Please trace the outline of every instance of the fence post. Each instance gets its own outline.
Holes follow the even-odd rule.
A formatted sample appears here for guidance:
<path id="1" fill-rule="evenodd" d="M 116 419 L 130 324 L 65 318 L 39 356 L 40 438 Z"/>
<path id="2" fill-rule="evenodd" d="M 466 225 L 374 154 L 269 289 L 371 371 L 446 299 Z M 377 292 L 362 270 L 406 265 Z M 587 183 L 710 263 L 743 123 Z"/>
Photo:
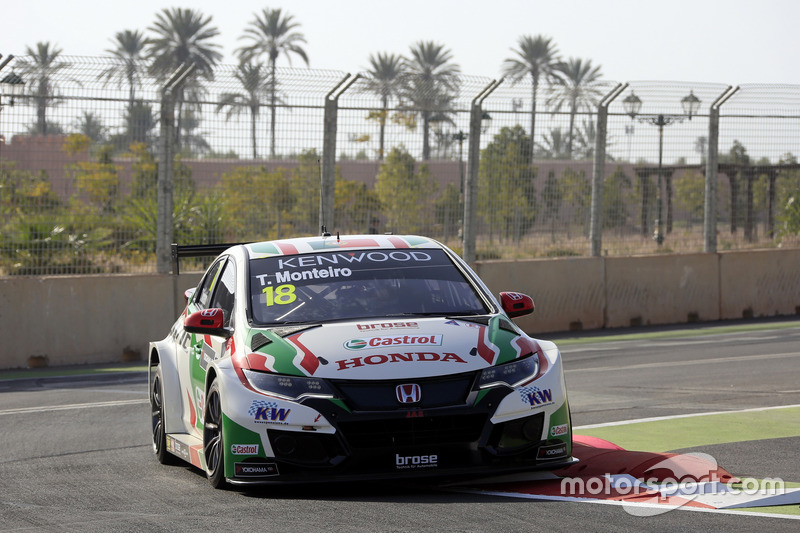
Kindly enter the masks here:
<path id="1" fill-rule="evenodd" d="M 606 150 L 608 105 L 627 87 L 628 83 L 622 84 L 620 83 L 599 102 L 598 107 L 591 193 L 591 219 L 590 226 L 591 256 L 596 257 L 601 256 L 602 238 L 602 216 Z"/>
<path id="2" fill-rule="evenodd" d="M 356 81 L 360 78 L 360 74 L 352 76 L 348 72 L 325 97 L 322 164 L 321 162 L 319 223 L 320 227 L 326 227 L 329 231 L 334 230 L 335 186 L 336 139 L 338 124 L 338 98 Z"/>
<path id="3" fill-rule="evenodd" d="M 709 119 L 709 126 L 705 181 L 704 218 L 704 252 L 709 253 L 716 253 L 717 249 L 717 196 L 718 162 L 719 120 L 719 112 L 721 105 L 739 90 L 738 86 L 734 88 L 728 86 L 725 90 L 710 106 Z"/>
<path id="4" fill-rule="evenodd" d="M 171 246 L 174 239 L 173 224 L 174 160 L 175 92 L 185 81 L 187 76 L 194 70 L 195 66 L 193 62 L 189 65 L 183 64 L 168 78 L 161 91 L 159 152 L 158 157 L 156 247 L 157 273 L 166 274 L 172 270 Z"/>
<path id="5" fill-rule="evenodd" d="M 473 263 L 476 259 L 476 227 L 477 211 L 476 206 L 480 152 L 481 123 L 483 116 L 482 103 L 496 88 L 503 83 L 504 77 L 499 80 L 493 80 L 471 101 L 470 114 L 467 172 L 464 194 L 464 213 L 462 234 L 463 238 L 463 245 L 462 258 L 468 263 Z"/>

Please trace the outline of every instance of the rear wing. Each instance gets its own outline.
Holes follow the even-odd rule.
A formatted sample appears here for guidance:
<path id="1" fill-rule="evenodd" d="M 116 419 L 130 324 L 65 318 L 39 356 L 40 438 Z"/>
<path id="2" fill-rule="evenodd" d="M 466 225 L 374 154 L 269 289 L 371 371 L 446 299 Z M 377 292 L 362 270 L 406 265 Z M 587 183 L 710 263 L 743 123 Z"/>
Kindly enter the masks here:
<path id="1" fill-rule="evenodd" d="M 247 243 L 227 243 L 199 245 L 179 245 L 174 242 L 171 246 L 172 268 L 172 274 L 176 275 L 180 274 L 180 269 L 179 262 L 181 257 L 200 257 L 217 256 L 229 248 L 238 245 Z"/>

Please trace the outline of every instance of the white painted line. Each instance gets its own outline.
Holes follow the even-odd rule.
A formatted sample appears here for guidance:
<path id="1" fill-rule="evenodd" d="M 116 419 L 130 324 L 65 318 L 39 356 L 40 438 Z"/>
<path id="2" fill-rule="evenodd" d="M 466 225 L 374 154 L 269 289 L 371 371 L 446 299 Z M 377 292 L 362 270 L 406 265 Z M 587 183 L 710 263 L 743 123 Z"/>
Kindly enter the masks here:
<path id="1" fill-rule="evenodd" d="M 675 419 L 707 416 L 751 412 L 756 412 L 800 407 L 800 404 L 776 406 L 725 411 L 706 412 L 656 417 L 628 420 L 587 425 L 573 427 L 574 430 L 589 429 L 618 426 L 641 423 L 662 421 Z"/>
<path id="2" fill-rule="evenodd" d="M 66 410 L 105 407 L 109 407 L 125 405 L 149 403 L 149 399 L 138 399 L 134 400 L 125 400 L 102 402 L 98 402 L 79 404 L 73 404 L 49 406 L 28 407 L 0 410 L 0 416 L 7 415 L 35 413 Z"/>
<path id="3" fill-rule="evenodd" d="M 729 362 L 743 362 L 751 360 L 758 360 L 773 359 L 791 357 L 800 357 L 800 352 L 788 352 L 790 353 L 772 354 L 764 354 L 748 356 L 687 360 L 689 361 L 666 361 L 651 363 L 645 363 L 621 366 L 609 366 L 589 368 L 565 369 L 565 373 L 588 372 L 596 372 L 628 370 L 637 369 L 695 365 L 714 364 Z"/>

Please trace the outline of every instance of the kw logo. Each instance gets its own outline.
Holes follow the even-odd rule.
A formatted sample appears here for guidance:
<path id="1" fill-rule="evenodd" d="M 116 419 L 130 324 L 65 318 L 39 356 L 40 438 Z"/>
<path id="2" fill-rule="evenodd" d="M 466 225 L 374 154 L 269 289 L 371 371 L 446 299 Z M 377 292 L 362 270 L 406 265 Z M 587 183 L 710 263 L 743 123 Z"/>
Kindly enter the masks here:
<path id="1" fill-rule="evenodd" d="M 286 408 L 278 407 L 278 403 L 260 400 L 254 400 L 248 410 L 248 414 L 253 417 L 254 421 L 258 423 L 264 423 L 287 424 L 291 410 L 290 408 Z"/>
<path id="2" fill-rule="evenodd" d="M 520 393 L 523 401 L 524 401 L 533 407 L 547 405 L 553 403 L 552 390 L 550 389 L 540 389 L 537 387 L 525 387 L 520 389 Z"/>
<path id="3" fill-rule="evenodd" d="M 258 408 L 255 415 L 255 421 L 262 420 L 274 422 L 278 421 L 283 423 L 287 418 L 291 410 L 292 409 L 276 408 Z"/>

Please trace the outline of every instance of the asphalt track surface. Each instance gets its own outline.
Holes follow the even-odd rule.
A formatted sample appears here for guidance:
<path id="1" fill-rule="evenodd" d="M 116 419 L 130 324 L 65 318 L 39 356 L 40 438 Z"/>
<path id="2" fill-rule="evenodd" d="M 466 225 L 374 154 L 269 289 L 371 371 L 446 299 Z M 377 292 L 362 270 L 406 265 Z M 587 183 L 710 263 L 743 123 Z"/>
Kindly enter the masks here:
<path id="1" fill-rule="evenodd" d="M 201 473 L 190 466 L 159 466 L 151 452 L 146 380 L 142 372 L 110 372 L 64 377 L 41 377 L 25 373 L 0 373 L 0 531 L 186 531 L 190 530 L 408 532 L 614 531 L 743 530 L 797 531 L 800 520 L 735 512 L 694 512 L 681 509 L 650 517 L 632 516 L 618 506 L 571 502 L 537 501 L 441 490 L 430 484 L 345 484 L 268 488 L 251 491 L 214 491 Z M 688 330 L 653 330 L 645 336 L 627 337 L 588 334 L 576 339 L 561 339 L 574 425 L 595 427 L 585 432 L 614 430 L 596 426 L 621 421 L 800 404 L 800 322 L 772 321 Z M 772 439 L 768 429 L 756 435 L 744 430 L 740 440 L 680 448 L 714 455 L 722 467 L 740 476 L 777 477 L 800 483 L 800 465 L 797 460 L 800 432 Z M 681 442 L 668 422 L 659 422 L 665 441 L 651 434 L 649 443 Z"/>

